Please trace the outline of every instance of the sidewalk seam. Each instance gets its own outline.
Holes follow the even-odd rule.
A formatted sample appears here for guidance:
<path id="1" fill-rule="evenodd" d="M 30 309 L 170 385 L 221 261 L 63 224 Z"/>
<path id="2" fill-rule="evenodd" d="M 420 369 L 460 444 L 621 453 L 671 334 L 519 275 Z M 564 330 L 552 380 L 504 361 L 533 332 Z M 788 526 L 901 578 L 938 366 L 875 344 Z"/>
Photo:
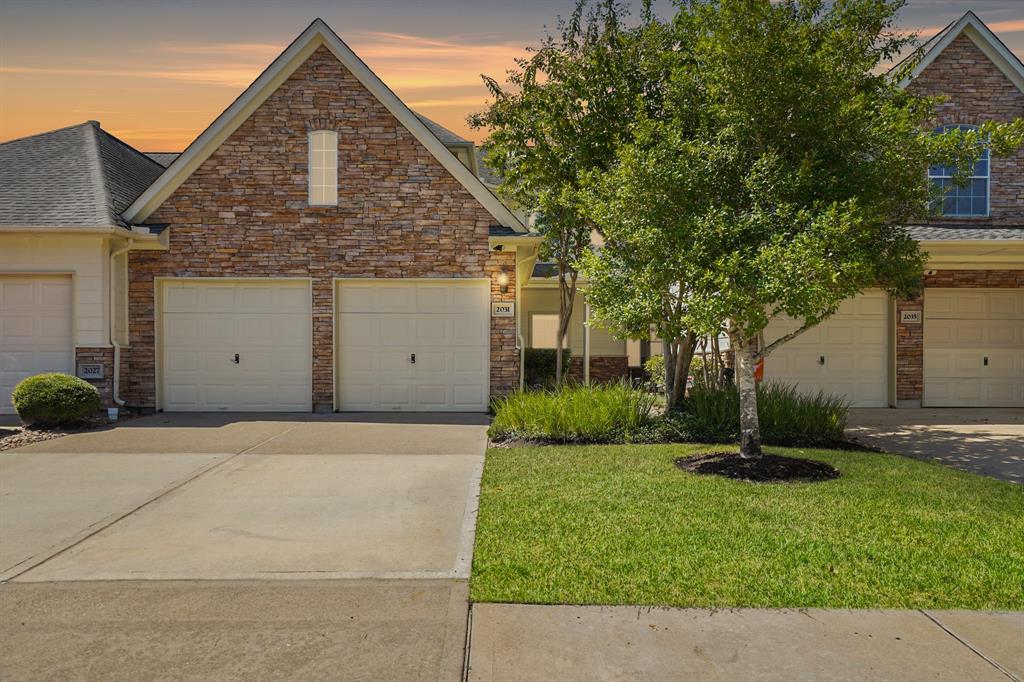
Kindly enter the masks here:
<path id="1" fill-rule="evenodd" d="M 967 641 L 959 636 L 926 611 L 922 609 L 918 609 L 918 611 L 945 632 L 1006 676 L 1015 682 L 1022 682 L 1021 679 L 994 660 L 977 649 Z"/>
<path id="2" fill-rule="evenodd" d="M 467 614 L 466 636 L 464 649 L 463 670 L 461 682 L 469 682 L 472 635 L 474 603 L 471 600 L 468 605 Z"/>

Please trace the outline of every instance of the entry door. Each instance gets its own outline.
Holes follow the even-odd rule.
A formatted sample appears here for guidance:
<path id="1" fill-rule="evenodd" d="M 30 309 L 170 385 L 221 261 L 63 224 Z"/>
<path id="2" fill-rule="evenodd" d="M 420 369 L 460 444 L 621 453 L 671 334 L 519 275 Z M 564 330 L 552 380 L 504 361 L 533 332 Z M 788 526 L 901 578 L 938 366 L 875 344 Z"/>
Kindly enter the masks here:
<path id="1" fill-rule="evenodd" d="M 312 407 L 311 302 L 308 281 L 242 280 L 220 282 L 211 280 L 174 280 L 162 284 L 162 409 L 169 411 L 310 411 Z"/>
<path id="2" fill-rule="evenodd" d="M 884 292 L 872 291 L 844 302 L 837 313 L 824 322 L 781 346 L 768 357 L 765 364 L 765 380 L 796 384 L 800 391 L 813 394 L 819 391 L 844 397 L 855 407 L 886 407 L 888 403 L 887 379 L 888 355 L 888 298 Z M 799 327 L 797 321 L 779 319 L 772 322 L 764 333 L 768 343 Z"/>
<path id="3" fill-rule="evenodd" d="M 15 414 L 10 395 L 18 382 L 31 375 L 46 372 L 74 373 L 72 332 L 71 281 L 69 276 L 12 276 L 0 276 L 0 414 Z"/>
<path id="4" fill-rule="evenodd" d="M 924 291 L 924 379 L 923 402 L 924 406 L 995 407 L 1024 407 L 1024 289 L 932 289 Z"/>
<path id="5" fill-rule="evenodd" d="M 337 378 L 340 409 L 362 411 L 484 411 L 488 408 L 489 388 L 489 284 L 485 281 L 451 281 L 354 280 L 339 282 L 337 294 Z"/>

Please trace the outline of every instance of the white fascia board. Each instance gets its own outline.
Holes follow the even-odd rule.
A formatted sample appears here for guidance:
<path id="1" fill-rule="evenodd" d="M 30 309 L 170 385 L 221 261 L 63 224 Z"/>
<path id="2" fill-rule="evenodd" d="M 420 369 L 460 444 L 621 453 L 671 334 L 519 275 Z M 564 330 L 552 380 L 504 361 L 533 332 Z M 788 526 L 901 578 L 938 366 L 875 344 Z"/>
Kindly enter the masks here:
<path id="1" fill-rule="evenodd" d="M 917 77 L 962 33 L 966 34 L 974 43 L 1014 84 L 1019 89 L 1024 91 L 1024 65 L 973 12 L 968 11 L 928 50 L 907 77 L 900 82 L 900 87 L 905 87 Z"/>
<path id="2" fill-rule="evenodd" d="M 416 116 L 319 17 L 269 65 L 266 70 L 207 128 L 124 213 L 124 219 L 134 223 L 142 222 L 158 208 L 223 142 L 233 132 L 320 46 L 324 45 L 433 155 L 501 225 L 523 233 L 528 231 L 508 208 L 494 196 Z"/>

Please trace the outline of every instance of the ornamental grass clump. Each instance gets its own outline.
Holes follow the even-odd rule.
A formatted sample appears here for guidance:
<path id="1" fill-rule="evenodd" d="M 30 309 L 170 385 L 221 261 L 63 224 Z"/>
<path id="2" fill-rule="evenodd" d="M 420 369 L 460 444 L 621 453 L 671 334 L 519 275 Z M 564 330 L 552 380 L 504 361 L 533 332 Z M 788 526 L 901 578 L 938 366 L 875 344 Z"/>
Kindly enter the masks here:
<path id="1" fill-rule="evenodd" d="M 608 443 L 632 440 L 649 426 L 656 397 L 652 394 L 632 387 L 624 382 L 597 385 L 567 384 L 556 390 L 519 391 L 494 401 L 495 416 L 489 431 L 490 438 L 495 441 L 520 440 L 561 443 Z"/>
<path id="2" fill-rule="evenodd" d="M 834 445 L 843 443 L 849 407 L 845 399 L 822 392 L 802 394 L 797 386 L 771 382 L 757 386 L 757 405 L 762 434 L 765 442 L 777 445 Z M 739 394 L 734 384 L 723 388 L 707 387 L 699 384 L 690 391 L 679 419 L 686 440 L 698 442 L 734 442 L 739 440 Z"/>

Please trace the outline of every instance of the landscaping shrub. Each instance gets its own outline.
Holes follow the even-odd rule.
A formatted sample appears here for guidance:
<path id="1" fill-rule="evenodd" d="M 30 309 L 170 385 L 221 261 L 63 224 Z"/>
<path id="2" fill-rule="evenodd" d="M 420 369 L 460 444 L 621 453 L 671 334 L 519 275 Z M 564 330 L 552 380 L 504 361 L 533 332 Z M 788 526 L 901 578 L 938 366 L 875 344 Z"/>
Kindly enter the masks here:
<path id="1" fill-rule="evenodd" d="M 665 359 L 664 355 L 653 355 L 643 365 L 648 376 L 648 380 L 654 388 L 663 392 L 665 385 Z"/>
<path id="2" fill-rule="evenodd" d="M 758 411 L 762 440 L 766 443 L 780 445 L 825 445 L 842 443 L 849 405 L 845 400 L 822 392 L 812 395 L 799 394 L 796 386 L 774 383 L 766 383 L 758 386 Z M 680 414 L 667 416 L 662 428 L 664 440 L 703 442 L 734 442 L 739 440 L 739 394 L 734 384 L 723 388 L 707 387 L 698 383 L 690 392 Z"/>
<path id="3" fill-rule="evenodd" d="M 81 379 L 67 374 L 49 373 L 29 377 L 18 383 L 12 394 L 12 402 L 19 416 L 24 423 L 39 426 L 69 426 L 77 424 L 88 419 L 101 409 L 100 394 L 96 387 Z"/>
<path id="4" fill-rule="evenodd" d="M 524 377 L 527 387 L 536 387 L 549 388 L 554 386 L 556 365 L 556 350 L 544 348 L 526 348 L 524 356 Z M 563 372 L 567 375 L 572 354 L 569 349 L 563 349 Z"/>
<path id="5" fill-rule="evenodd" d="M 631 387 L 625 382 L 587 386 L 573 383 L 564 385 L 560 390 L 519 391 L 496 401 L 494 405 L 495 416 L 488 435 L 495 441 L 518 439 L 564 443 L 604 443 L 633 441 L 653 433 L 651 415 L 656 397 L 648 392 Z"/>

